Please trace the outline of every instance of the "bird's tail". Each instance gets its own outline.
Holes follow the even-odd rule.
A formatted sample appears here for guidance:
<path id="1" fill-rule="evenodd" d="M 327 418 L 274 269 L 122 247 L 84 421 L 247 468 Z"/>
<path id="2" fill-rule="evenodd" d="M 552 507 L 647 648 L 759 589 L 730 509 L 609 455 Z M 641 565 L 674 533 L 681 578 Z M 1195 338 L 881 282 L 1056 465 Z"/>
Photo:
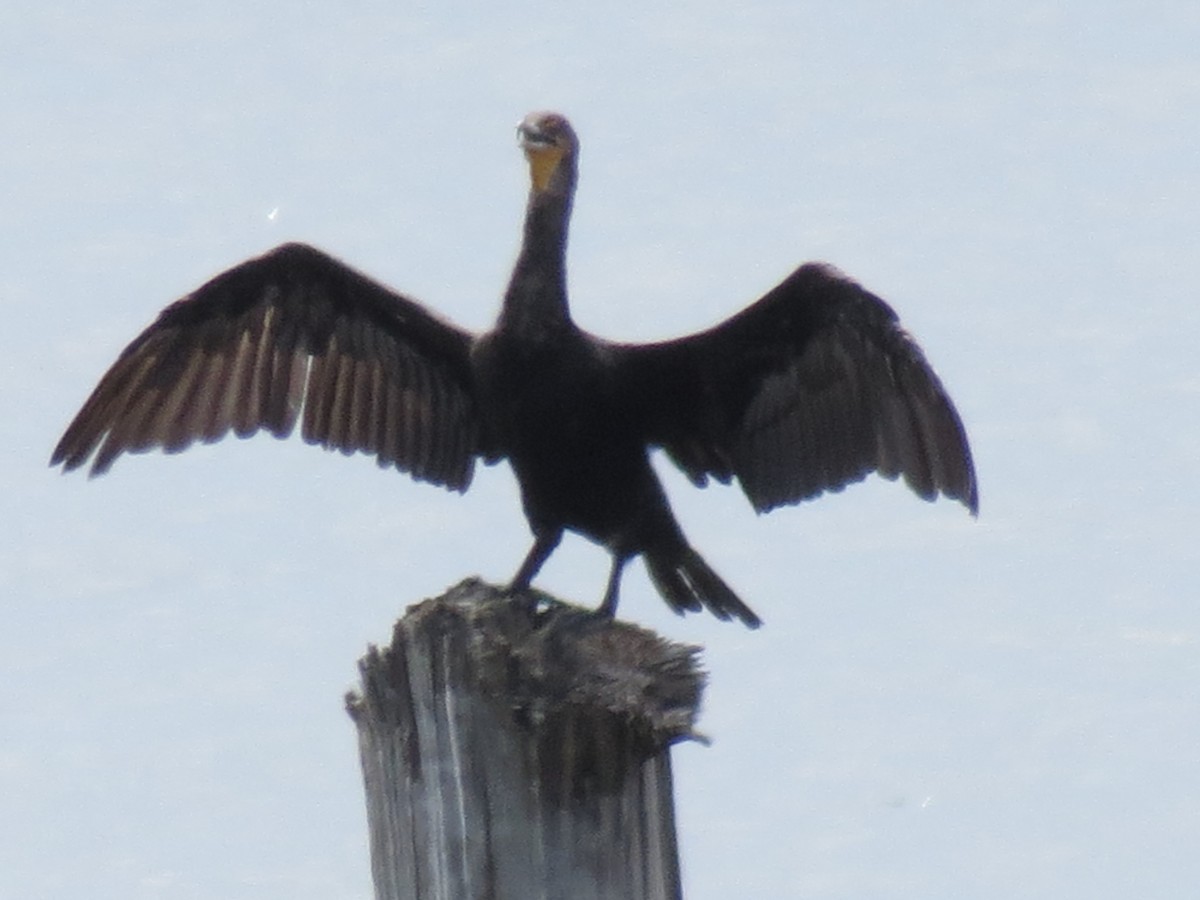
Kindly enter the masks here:
<path id="1" fill-rule="evenodd" d="M 761 625 L 761 620 L 693 549 L 685 546 L 681 554 L 669 556 L 656 554 L 646 554 L 644 560 L 651 579 L 664 599 L 676 612 L 695 611 L 706 608 L 721 620 L 728 620 L 735 617 L 752 629 Z"/>

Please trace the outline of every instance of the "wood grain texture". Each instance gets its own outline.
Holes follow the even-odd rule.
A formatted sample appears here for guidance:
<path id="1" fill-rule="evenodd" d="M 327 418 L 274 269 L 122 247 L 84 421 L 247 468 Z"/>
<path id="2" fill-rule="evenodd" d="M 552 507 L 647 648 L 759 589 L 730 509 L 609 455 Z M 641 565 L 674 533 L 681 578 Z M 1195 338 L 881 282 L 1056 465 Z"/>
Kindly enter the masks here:
<path id="1" fill-rule="evenodd" d="M 530 900 L 548 898 L 665 900 L 681 897 L 669 752 L 671 742 L 691 737 L 703 685 L 694 647 L 668 643 L 641 629 L 554 603 L 536 614 L 531 605 L 540 595 L 511 596 L 473 579 L 415 607 L 397 624 L 390 648 L 372 649 L 361 662 L 361 691 L 348 697 L 348 707 L 357 725 L 370 824 L 372 865 L 377 900 Z"/>

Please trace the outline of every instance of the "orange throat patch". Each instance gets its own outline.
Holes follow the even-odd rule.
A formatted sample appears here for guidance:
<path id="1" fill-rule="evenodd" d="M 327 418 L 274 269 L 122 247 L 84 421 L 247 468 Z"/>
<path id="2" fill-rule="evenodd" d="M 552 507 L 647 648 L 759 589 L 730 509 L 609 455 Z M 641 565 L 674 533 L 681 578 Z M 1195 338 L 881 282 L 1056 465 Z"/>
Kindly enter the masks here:
<path id="1" fill-rule="evenodd" d="M 563 155 L 562 150 L 556 147 L 545 147 L 525 151 L 530 164 L 531 179 L 534 189 L 540 192 L 546 190 L 553 175 Z"/>

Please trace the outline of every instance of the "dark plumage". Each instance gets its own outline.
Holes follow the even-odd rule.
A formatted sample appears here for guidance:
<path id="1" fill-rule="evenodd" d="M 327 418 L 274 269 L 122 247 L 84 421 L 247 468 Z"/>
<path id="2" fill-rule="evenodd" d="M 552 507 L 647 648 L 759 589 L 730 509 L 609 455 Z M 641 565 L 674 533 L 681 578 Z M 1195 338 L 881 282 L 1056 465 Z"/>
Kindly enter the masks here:
<path id="1" fill-rule="evenodd" d="M 826 265 L 805 264 L 753 305 L 708 331 L 667 342 L 639 345 L 607 342 L 581 331 L 568 316 L 564 253 L 577 169 L 578 141 L 565 117 L 545 112 L 525 118 L 518 133 L 532 172 L 522 246 L 495 329 L 477 338 L 311 246 L 289 243 L 224 272 L 168 308 L 119 356 L 68 428 L 50 460 L 71 471 L 95 455 L 91 475 L 103 474 L 120 454 L 159 447 L 175 453 L 197 440 L 216 441 L 232 430 L 241 438 L 265 428 L 279 438 L 288 435 L 301 415 L 304 440 L 346 452 L 362 451 L 417 478 L 463 492 L 470 485 L 475 461 L 510 460 L 536 542 L 511 583 L 525 589 L 568 529 L 606 546 L 614 558 L 601 612 L 615 614 L 623 564 L 640 553 L 663 599 L 676 611 L 701 609 L 754 626 L 761 621 L 693 550 L 681 533 L 649 460 L 649 448 L 660 445 L 697 486 L 736 478 L 758 512 L 840 488 L 873 472 L 904 479 L 922 499 L 944 494 L 977 511 L 976 481 L 963 425 L 934 372 L 886 303 Z"/>

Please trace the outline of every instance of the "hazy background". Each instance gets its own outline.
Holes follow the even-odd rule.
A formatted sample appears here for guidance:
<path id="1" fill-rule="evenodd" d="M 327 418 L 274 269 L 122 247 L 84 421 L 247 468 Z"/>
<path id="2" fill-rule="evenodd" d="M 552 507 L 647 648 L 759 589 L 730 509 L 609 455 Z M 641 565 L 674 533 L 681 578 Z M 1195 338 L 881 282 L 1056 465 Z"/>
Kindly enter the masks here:
<path id="1" fill-rule="evenodd" d="M 736 489 L 696 491 L 671 472 L 667 483 L 688 536 L 768 623 L 761 631 L 668 613 L 637 565 L 626 576 L 621 615 L 704 646 L 711 680 L 702 727 L 715 741 L 674 751 L 687 898 L 1108 898 L 1188 896 L 1200 882 L 1197 531 L 1200 143 L 1200 7 L 1186 3 L 838 3 L 617 3 L 608 4 L 17 2 L 0 7 L 0 828 L 0 899 L 338 900 L 371 896 L 354 731 L 340 704 L 367 642 L 384 642 L 403 607 L 473 573 L 509 579 L 530 541 L 507 468 L 483 470 L 464 498 L 302 444 L 265 439 L 121 460 L 107 478 L 62 477 L 45 466 L 53 445 L 104 369 L 159 309 L 219 270 L 287 239 L 307 239 L 475 329 L 490 323 L 517 246 L 527 178 L 513 126 L 531 108 L 569 113 L 584 143 L 570 258 L 574 314 L 587 329 L 624 340 L 669 337 L 706 326 L 741 308 L 807 258 L 830 260 L 894 303 L 951 390 L 972 438 L 981 482 L 981 518 L 876 479 L 818 503 L 757 518 Z M 598 602 L 608 564 L 604 552 L 573 538 L 553 557 L 539 584 L 587 604 Z"/>

